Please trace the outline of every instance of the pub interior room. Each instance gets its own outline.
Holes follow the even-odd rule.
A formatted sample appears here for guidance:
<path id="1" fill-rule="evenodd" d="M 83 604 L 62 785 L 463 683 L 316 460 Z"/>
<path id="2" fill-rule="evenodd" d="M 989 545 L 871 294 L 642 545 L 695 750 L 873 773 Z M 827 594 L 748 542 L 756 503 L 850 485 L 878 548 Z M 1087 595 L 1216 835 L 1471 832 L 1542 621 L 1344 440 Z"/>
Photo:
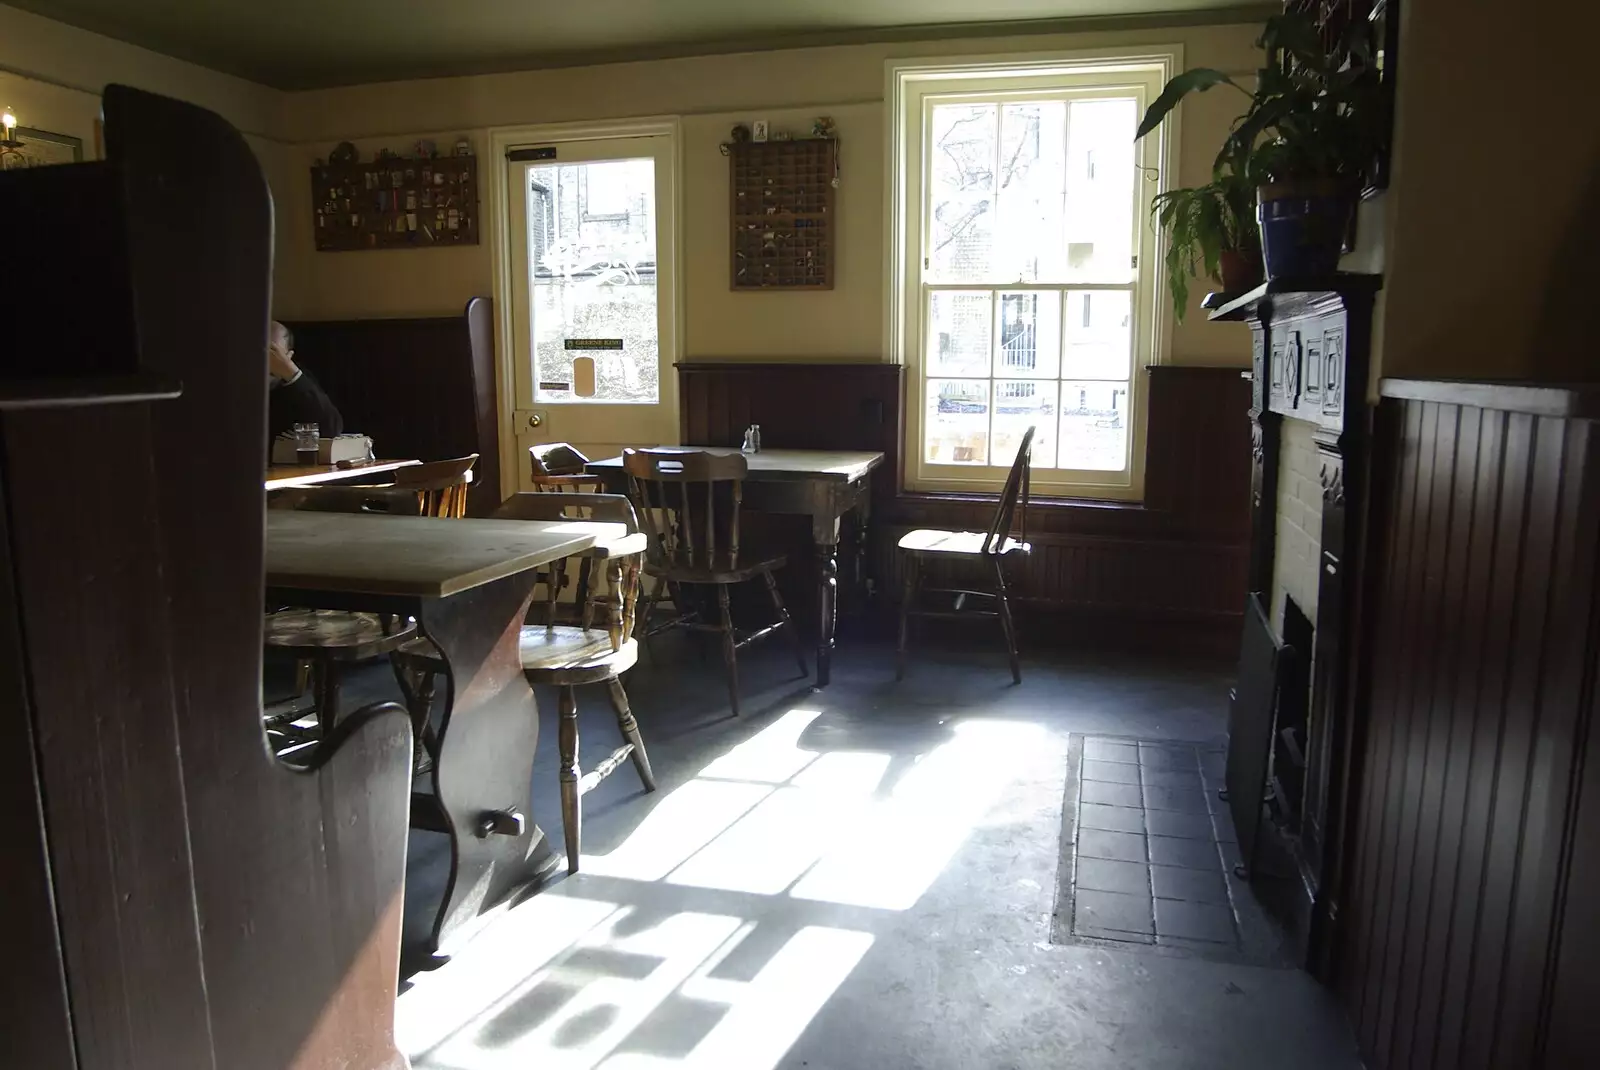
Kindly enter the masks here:
<path id="1" fill-rule="evenodd" d="M 1582 265 L 1600 234 L 1600 129 L 1550 102 L 1583 100 L 1581 64 L 1521 62 L 1485 92 L 1476 62 L 1534 56 L 1580 12 L 1439 0 L 908 0 L 452 5 L 12 0 L 0 5 L 0 734 L 0 913 L 13 932 L 0 982 L 0 1068 L 23 1070 L 1269 1070 L 1565 1070 L 1594 1064 L 1600 994 L 1600 731 L 1600 406 Z"/>

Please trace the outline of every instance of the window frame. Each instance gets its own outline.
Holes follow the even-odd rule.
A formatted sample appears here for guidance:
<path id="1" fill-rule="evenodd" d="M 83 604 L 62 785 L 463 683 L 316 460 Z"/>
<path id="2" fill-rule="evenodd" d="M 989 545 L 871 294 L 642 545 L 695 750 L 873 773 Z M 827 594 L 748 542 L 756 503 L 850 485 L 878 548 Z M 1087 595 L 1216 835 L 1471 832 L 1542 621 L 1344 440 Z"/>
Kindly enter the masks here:
<path id="1" fill-rule="evenodd" d="M 939 465 L 926 461 L 924 430 L 927 389 L 928 291 L 942 289 L 992 291 L 998 293 L 1131 288 L 1101 283 L 935 284 L 922 279 L 929 210 L 923 195 L 933 102 L 1000 101 L 1009 96 L 1064 99 L 1113 95 L 1118 88 L 1136 88 L 1141 108 L 1182 65 L 1182 48 L 1170 46 L 1137 51 L 1103 50 L 1024 55 L 893 60 L 886 63 L 889 132 L 886 171 L 886 301 L 885 348 L 895 362 L 906 366 L 904 489 L 920 493 L 990 494 L 1000 489 L 1012 458 L 990 457 L 989 465 Z M 1133 337 L 1128 380 L 1129 423 L 1126 466 L 1120 472 L 1035 468 L 1030 482 L 1037 496 L 1133 501 L 1143 498 L 1147 397 L 1144 368 L 1162 362 L 1170 349 L 1172 323 L 1158 284 L 1163 238 L 1147 217 L 1150 199 L 1169 187 L 1178 153 L 1175 117 L 1165 123 L 1159 135 L 1139 143 L 1138 167 L 1154 172 L 1153 180 L 1140 187 L 1134 222 L 1138 261 L 1133 282 Z"/>

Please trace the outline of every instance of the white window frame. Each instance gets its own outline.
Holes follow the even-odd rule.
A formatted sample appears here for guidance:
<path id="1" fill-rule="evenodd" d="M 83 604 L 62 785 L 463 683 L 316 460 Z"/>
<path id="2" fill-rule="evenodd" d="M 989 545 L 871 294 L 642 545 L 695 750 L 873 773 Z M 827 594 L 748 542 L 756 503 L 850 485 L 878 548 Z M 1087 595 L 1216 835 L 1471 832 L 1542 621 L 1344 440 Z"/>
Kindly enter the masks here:
<path id="1" fill-rule="evenodd" d="M 1093 94 L 1114 87 L 1132 87 L 1145 105 L 1182 66 L 1182 47 L 1174 45 L 1136 51 L 1102 50 L 1023 55 L 892 60 L 886 64 L 889 135 L 886 192 L 886 352 L 905 367 L 905 489 L 916 492 L 985 494 L 997 491 L 1003 483 L 1011 458 L 991 458 L 988 466 L 930 464 L 925 459 L 923 428 L 926 400 L 926 290 L 934 285 L 921 278 L 927 235 L 922 186 L 928 138 L 926 105 L 934 98 L 1076 91 Z M 1147 403 L 1144 368 L 1162 362 L 1170 348 L 1172 324 L 1158 282 L 1163 238 L 1148 221 L 1149 200 L 1168 187 L 1178 157 L 1176 116 L 1165 123 L 1160 134 L 1139 143 L 1139 164 L 1152 179 L 1141 188 L 1136 214 L 1138 260 L 1134 284 L 1134 333 L 1129 383 L 1130 419 L 1127 466 L 1119 472 L 1035 468 L 1030 479 L 1036 496 L 1136 501 L 1143 498 Z M 1053 284 L 1018 284 L 1016 291 L 1096 288 Z"/>

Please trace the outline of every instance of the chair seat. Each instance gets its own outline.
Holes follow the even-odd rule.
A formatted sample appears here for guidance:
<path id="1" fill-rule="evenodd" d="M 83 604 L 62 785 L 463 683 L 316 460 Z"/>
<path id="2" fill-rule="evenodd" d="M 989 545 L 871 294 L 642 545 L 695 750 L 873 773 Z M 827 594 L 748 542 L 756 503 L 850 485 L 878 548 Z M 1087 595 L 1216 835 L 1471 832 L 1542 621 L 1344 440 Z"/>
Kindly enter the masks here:
<path id="1" fill-rule="evenodd" d="M 742 582 L 783 567 L 787 564 L 787 556 L 780 555 L 742 560 L 737 569 L 715 569 L 700 567 L 674 566 L 646 563 L 643 570 L 649 577 L 659 577 L 674 583 L 705 584 L 726 584 Z"/>
<path id="2" fill-rule="evenodd" d="M 392 621 L 387 632 L 378 614 L 335 610 L 287 609 L 267 614 L 264 623 L 264 645 L 279 651 L 349 660 L 362 660 L 384 654 L 399 648 L 418 637 L 416 625 L 406 620 Z"/>
<path id="3" fill-rule="evenodd" d="M 638 646 L 635 639 L 626 639 L 620 648 L 613 650 L 608 632 L 603 628 L 584 628 L 568 625 L 527 625 L 520 630 L 519 653 L 524 672 L 539 682 L 559 683 L 568 681 L 553 679 L 556 673 L 578 673 L 598 679 L 628 671 L 637 662 Z M 404 657 L 421 662 L 436 671 L 443 671 L 444 662 L 433 642 L 419 635 L 400 646 L 397 652 Z"/>
<path id="4" fill-rule="evenodd" d="M 586 632 L 581 627 L 532 625 L 522 628 L 519 650 L 525 675 L 534 683 L 558 684 L 594 682 L 621 674 L 634 666 L 638 657 L 638 642 L 631 637 L 614 651 L 604 629 L 591 629 Z"/>
<path id="5" fill-rule="evenodd" d="M 899 548 L 917 553 L 943 554 L 971 556 L 985 556 L 984 543 L 988 537 L 985 533 L 931 529 L 919 529 L 907 533 L 899 542 Z M 1015 553 L 1030 553 L 1030 544 L 1008 537 L 997 552 L 999 556 Z"/>

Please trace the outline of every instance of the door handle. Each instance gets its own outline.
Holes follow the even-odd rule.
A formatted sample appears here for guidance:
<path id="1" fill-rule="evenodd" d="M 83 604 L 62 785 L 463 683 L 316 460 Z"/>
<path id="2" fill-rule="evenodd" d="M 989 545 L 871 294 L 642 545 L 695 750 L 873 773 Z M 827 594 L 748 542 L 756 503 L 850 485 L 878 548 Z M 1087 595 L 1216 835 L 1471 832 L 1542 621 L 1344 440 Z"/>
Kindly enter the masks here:
<path id="1" fill-rule="evenodd" d="M 542 413 L 534 412 L 529 415 L 527 419 L 527 425 L 529 429 L 537 429 L 542 426 L 544 419 Z"/>

